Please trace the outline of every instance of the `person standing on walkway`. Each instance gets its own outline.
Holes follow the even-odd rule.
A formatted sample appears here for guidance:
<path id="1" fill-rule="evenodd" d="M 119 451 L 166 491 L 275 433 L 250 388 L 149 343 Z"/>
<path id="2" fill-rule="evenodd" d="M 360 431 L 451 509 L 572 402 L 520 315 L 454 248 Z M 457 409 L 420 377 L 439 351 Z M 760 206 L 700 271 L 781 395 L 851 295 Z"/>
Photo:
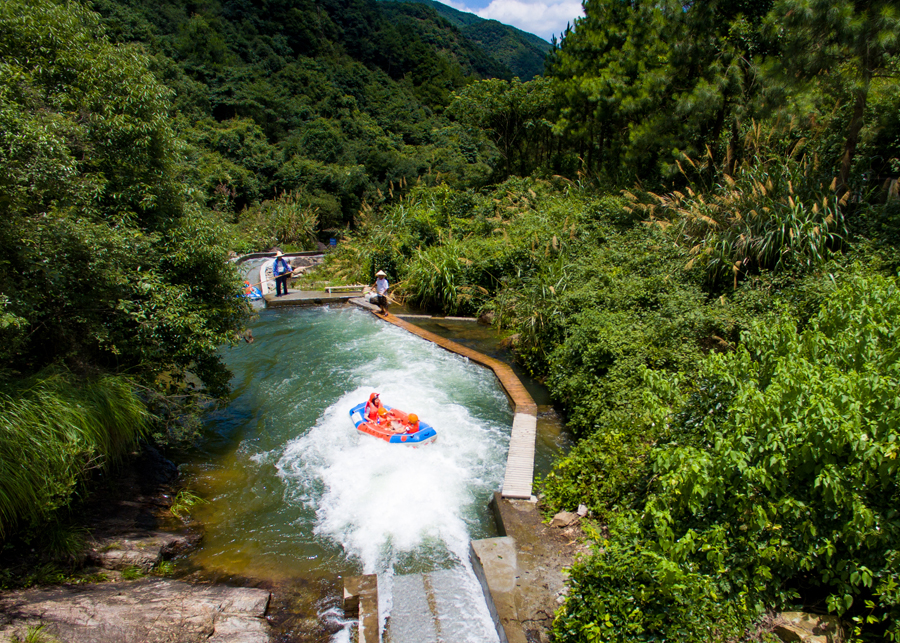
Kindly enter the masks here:
<path id="1" fill-rule="evenodd" d="M 284 295 L 288 295 L 288 279 L 292 273 L 292 269 L 289 262 L 285 259 L 282 252 L 278 250 L 273 267 L 273 273 L 275 277 L 276 285 L 276 296 L 281 296 L 283 287 Z"/>
<path id="2" fill-rule="evenodd" d="M 383 270 L 379 270 L 376 274 L 377 280 L 376 278 L 375 288 L 376 294 L 375 303 L 380 307 L 382 315 L 386 315 L 388 311 L 388 302 L 386 293 L 389 287 L 388 282 L 386 278 L 386 274 Z"/>

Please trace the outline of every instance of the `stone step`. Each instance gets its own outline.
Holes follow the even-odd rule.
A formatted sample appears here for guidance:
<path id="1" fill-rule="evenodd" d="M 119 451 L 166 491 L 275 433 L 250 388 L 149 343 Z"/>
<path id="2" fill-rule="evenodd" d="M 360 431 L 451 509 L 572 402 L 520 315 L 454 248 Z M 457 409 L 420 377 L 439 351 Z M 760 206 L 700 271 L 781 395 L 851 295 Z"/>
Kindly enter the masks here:
<path id="1" fill-rule="evenodd" d="M 384 643 L 498 643 L 498 637 L 493 625 L 481 588 L 471 571 L 463 567 L 420 574 L 393 577 L 392 600 L 393 606 L 385 628 Z"/>

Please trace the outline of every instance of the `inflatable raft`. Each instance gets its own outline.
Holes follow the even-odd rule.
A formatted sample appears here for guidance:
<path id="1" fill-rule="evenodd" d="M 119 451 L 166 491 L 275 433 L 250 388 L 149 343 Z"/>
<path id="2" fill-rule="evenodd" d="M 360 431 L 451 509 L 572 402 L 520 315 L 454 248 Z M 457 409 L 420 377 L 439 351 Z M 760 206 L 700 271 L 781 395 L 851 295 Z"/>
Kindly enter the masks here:
<path id="1" fill-rule="evenodd" d="M 408 431 L 410 427 L 408 423 L 404 423 L 401 419 L 396 419 L 392 422 L 379 424 L 373 421 L 367 421 L 364 415 L 366 401 L 350 409 L 350 418 L 357 430 L 363 433 L 383 440 L 392 444 L 404 444 L 410 446 L 418 446 L 433 442 L 437 436 L 436 431 L 430 426 L 420 420 L 418 424 L 418 430 L 413 432 L 404 432 L 404 428 Z M 401 418 L 406 417 L 405 413 L 400 412 L 396 414 Z M 384 406 L 389 411 L 393 410 L 389 407 Z"/>
<path id="2" fill-rule="evenodd" d="M 253 300 L 258 300 L 263 298 L 262 294 L 259 289 L 251 285 L 248 281 L 244 281 L 244 289 L 242 295 L 244 297 Z"/>

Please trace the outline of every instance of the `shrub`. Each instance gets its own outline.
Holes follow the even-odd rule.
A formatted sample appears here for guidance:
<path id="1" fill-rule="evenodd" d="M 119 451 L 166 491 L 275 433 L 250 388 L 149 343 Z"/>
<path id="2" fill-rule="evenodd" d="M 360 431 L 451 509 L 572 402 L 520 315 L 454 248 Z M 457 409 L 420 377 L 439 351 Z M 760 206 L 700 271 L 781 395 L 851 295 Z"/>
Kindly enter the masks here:
<path id="1" fill-rule="evenodd" d="M 625 514 L 618 517 L 609 527 L 617 534 L 614 539 L 600 539 L 591 555 L 581 559 L 570 568 L 568 598 L 555 617 L 553 628 L 554 641 L 561 643 L 599 643 L 605 641 L 733 641 L 742 635 L 756 614 L 741 604 L 721 600 L 728 593 L 727 582 L 722 576 L 704 574 L 696 569 L 674 562 L 642 539 L 637 528 L 638 515 Z"/>
<path id="2" fill-rule="evenodd" d="M 677 585 L 719 577 L 718 599 L 735 614 L 756 613 L 769 606 L 781 608 L 812 595 L 825 595 L 827 610 L 855 622 L 862 640 L 900 640 L 900 556 L 897 551 L 900 528 L 896 507 L 900 505 L 900 403 L 900 354 L 897 349 L 900 290 L 897 278 L 863 274 L 856 268 L 849 276 L 836 280 L 824 306 L 801 332 L 795 319 L 785 315 L 778 324 L 757 324 L 743 336 L 744 344 L 732 353 L 706 355 L 695 378 L 674 378 L 664 372 L 650 373 L 645 412 L 655 426 L 664 427 L 646 458 L 652 477 L 639 513 L 639 529 L 617 522 L 609 551 L 629 553 L 631 567 L 650 569 L 655 580 L 668 569 Z M 627 596 L 643 590 L 654 612 L 670 609 L 672 587 L 617 573 L 618 591 Z M 605 598 L 591 611 L 568 609 L 560 631 L 571 632 L 604 618 L 609 603 Z M 606 583 L 611 563 L 600 560 L 580 568 L 583 583 Z M 698 624 L 725 608 L 700 604 Z M 653 625 L 656 635 L 666 635 L 669 625 L 660 621 Z"/>

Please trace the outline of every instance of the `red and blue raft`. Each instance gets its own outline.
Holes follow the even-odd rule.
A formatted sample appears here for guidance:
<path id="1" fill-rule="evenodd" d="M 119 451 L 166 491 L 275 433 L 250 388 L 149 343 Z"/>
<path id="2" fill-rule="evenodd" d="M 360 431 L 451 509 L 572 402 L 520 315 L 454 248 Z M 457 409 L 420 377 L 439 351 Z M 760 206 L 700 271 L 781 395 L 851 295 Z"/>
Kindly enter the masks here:
<path id="1" fill-rule="evenodd" d="M 417 429 L 409 423 L 407 413 L 384 406 L 390 414 L 379 422 L 368 420 L 365 416 L 366 401 L 350 409 L 350 417 L 357 430 L 363 433 L 383 440 L 392 444 L 404 444 L 410 446 L 419 446 L 433 442 L 437 436 L 436 431 L 430 426 L 419 420 Z"/>

